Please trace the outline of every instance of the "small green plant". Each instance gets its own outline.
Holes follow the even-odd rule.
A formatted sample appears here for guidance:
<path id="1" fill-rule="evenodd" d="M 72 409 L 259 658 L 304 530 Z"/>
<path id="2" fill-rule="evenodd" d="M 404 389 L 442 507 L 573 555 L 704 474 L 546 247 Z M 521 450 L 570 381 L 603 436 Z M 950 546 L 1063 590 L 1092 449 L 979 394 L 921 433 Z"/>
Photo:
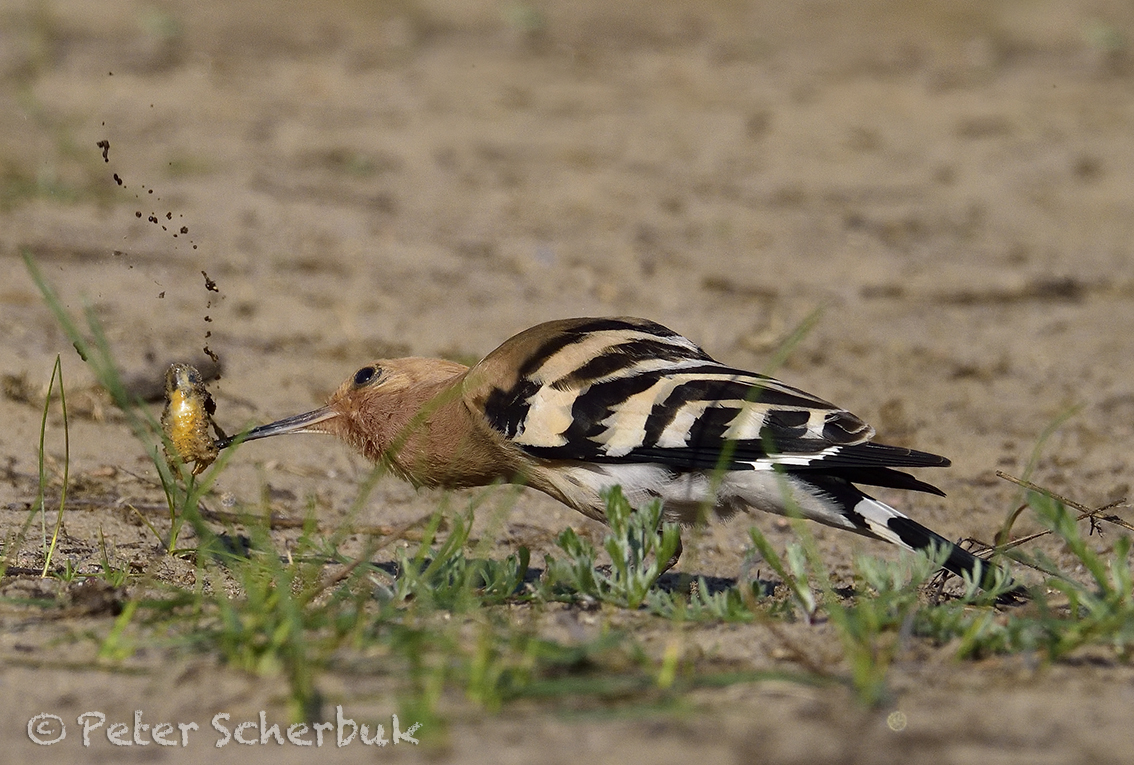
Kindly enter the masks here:
<path id="1" fill-rule="evenodd" d="M 767 595 L 761 582 L 739 582 L 734 586 L 714 591 L 702 576 L 692 582 L 688 594 L 669 592 L 654 588 L 648 595 L 644 606 L 652 613 L 677 622 L 691 621 L 696 622 L 752 622 L 761 608 L 759 600 Z"/>
<path id="2" fill-rule="evenodd" d="M 557 546 L 567 554 L 566 559 L 546 558 L 547 570 L 543 587 L 543 595 L 552 599 L 573 598 L 579 595 L 633 609 L 640 607 L 660 575 L 663 567 L 676 553 L 680 544 L 680 527 L 676 524 L 662 522 L 662 506 L 656 501 L 636 511 L 632 508 L 618 486 L 604 494 L 609 530 L 603 538 L 603 549 L 610 555 L 611 565 L 609 573 L 595 568 L 597 553 L 592 544 L 580 538 L 570 527 L 557 537 Z"/>
<path id="3" fill-rule="evenodd" d="M 893 660 L 910 636 L 914 615 L 922 607 L 919 590 L 947 557 L 947 551 L 942 550 L 933 558 L 912 554 L 902 554 L 896 563 L 859 555 L 855 560 L 856 594 L 850 601 L 845 601 L 827 585 L 824 589 L 824 609 L 839 633 L 850 672 L 850 681 L 860 701 L 869 706 L 879 706 L 888 700 L 887 679 Z"/>
<path id="4" fill-rule="evenodd" d="M 109 585 L 116 588 L 124 586 L 130 578 L 129 570 L 123 567 L 118 567 L 113 564 L 108 553 L 106 541 L 100 526 L 99 535 L 99 547 L 101 571 L 99 575 Z"/>
<path id="5" fill-rule="evenodd" d="M 99 659 L 109 661 L 121 661 L 132 655 L 137 647 L 135 641 L 126 635 L 127 629 L 133 621 L 139 605 L 138 601 L 132 600 L 126 603 L 121 613 L 117 616 L 111 629 L 108 634 L 102 641 L 98 653 Z"/>
<path id="6" fill-rule="evenodd" d="M 803 546 L 797 542 L 788 545 L 785 552 L 787 563 L 783 561 L 759 529 L 753 526 L 749 531 L 749 535 L 755 549 L 763 559 L 781 579 L 790 592 L 793 601 L 803 614 L 805 619 L 809 619 L 815 614 L 817 603 L 809 581 L 810 577 L 807 567 L 807 557 Z M 801 524 L 797 523 L 796 529 L 806 534 Z"/>
<path id="7" fill-rule="evenodd" d="M 226 545 L 219 536 L 208 531 L 197 551 L 199 589 L 189 631 L 194 643 L 218 651 L 228 664 L 255 674 L 287 678 L 291 716 L 296 721 L 314 719 L 321 703 L 316 677 L 336 650 L 359 639 L 374 611 L 382 612 L 373 597 L 365 555 L 332 576 L 325 573 L 325 559 L 310 554 L 325 543 L 304 533 L 295 543 L 295 554 L 284 558 L 275 552 L 268 525 L 248 516 L 244 525 L 249 536 L 247 554 L 243 545 Z"/>
<path id="8" fill-rule="evenodd" d="M 269 549 L 259 548 L 246 560 L 230 558 L 225 569 L 240 584 L 241 597 L 233 599 L 225 596 L 211 598 L 211 605 L 217 609 L 219 620 L 216 627 L 215 638 L 217 646 L 229 664 L 256 674 L 269 675 L 286 674 L 291 692 L 291 718 L 299 720 L 313 718 L 319 702 L 315 689 L 312 662 L 317 643 L 315 636 L 323 625 L 316 610 L 303 608 L 303 591 L 312 585 L 309 572 L 303 566 L 287 566 Z M 224 592 L 224 573 L 220 570 L 212 570 L 213 589 Z"/>
<path id="9" fill-rule="evenodd" d="M 1084 645 L 1099 642 L 1110 643 L 1119 655 L 1129 656 L 1134 639 L 1134 600 L 1132 596 L 1131 541 L 1129 536 L 1121 535 L 1115 540 L 1111 554 L 1106 557 L 1094 551 L 1082 534 L 1079 525 L 1063 503 L 1045 494 L 1029 492 L 1028 503 L 1040 520 L 1058 536 L 1091 578 L 1093 584 L 1083 584 L 1068 576 L 1058 573 L 1047 580 L 1046 586 L 1066 596 L 1065 616 L 1060 617 L 1047 603 L 1047 597 L 1042 593 L 1038 599 L 1042 615 L 1040 620 L 1044 627 L 1042 643 L 1051 659 L 1057 659 Z M 1050 562 L 1041 562 L 1043 568 L 1054 568 Z"/>
<path id="10" fill-rule="evenodd" d="M 45 398 L 41 421 L 38 452 L 38 488 L 36 502 L 41 520 L 44 561 L 42 576 L 46 576 L 49 572 L 61 529 L 69 481 L 70 449 L 69 428 L 67 416 L 66 396 L 63 381 L 61 359 L 57 354 Z M 45 453 L 47 422 L 53 390 L 58 379 L 60 402 L 63 420 L 64 452 L 62 483 L 58 510 L 54 527 L 49 542 L 47 537 L 45 496 L 47 483 Z"/>
<path id="11" fill-rule="evenodd" d="M 488 559 L 470 559 L 464 555 L 473 521 L 471 508 L 467 513 L 452 517 L 448 537 L 436 546 L 438 529 L 445 515 L 439 511 L 434 513 L 424 531 L 421 544 L 413 555 L 404 549 L 398 551 L 398 575 L 390 589 L 390 596 L 401 603 L 412 599 L 431 608 L 455 611 L 466 611 L 488 605 L 497 605 L 515 598 L 524 581 L 531 555 L 525 546 L 501 562 Z"/>

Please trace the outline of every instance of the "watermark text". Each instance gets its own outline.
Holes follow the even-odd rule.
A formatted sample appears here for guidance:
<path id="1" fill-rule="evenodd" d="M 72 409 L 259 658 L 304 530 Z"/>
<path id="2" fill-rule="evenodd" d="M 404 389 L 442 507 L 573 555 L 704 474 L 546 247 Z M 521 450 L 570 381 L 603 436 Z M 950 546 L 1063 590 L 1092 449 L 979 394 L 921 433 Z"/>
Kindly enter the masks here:
<path id="1" fill-rule="evenodd" d="M 419 744 L 414 735 L 422 725 L 416 721 L 403 731 L 398 716 L 392 714 L 389 737 L 384 725 L 356 721 L 346 716 L 341 705 L 335 707 L 334 721 L 286 724 L 270 721 L 266 711 L 260 711 L 256 719 L 236 720 L 227 712 L 218 712 L 205 727 L 194 721 L 176 722 L 146 722 L 143 710 L 134 710 L 132 722 L 110 719 L 101 711 L 84 712 L 76 718 L 74 731 L 83 748 L 104 742 L 118 747 L 137 746 L 187 747 L 193 744 L 211 744 L 218 748 L 231 745 L 268 745 L 311 747 L 333 746 L 340 748 L 350 745 L 379 746 L 402 743 Z M 44 712 L 34 716 L 27 722 L 27 736 L 33 743 L 43 746 L 55 745 L 68 738 L 68 725 L 60 715 Z"/>

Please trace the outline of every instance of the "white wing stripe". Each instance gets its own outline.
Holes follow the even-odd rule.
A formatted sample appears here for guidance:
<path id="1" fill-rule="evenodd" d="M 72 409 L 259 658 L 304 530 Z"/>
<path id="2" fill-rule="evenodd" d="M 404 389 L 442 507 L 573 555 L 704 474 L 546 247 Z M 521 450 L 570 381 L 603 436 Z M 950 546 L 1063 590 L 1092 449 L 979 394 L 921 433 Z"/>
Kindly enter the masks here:
<path id="1" fill-rule="evenodd" d="M 647 340 L 672 344 L 677 347 L 694 351 L 700 350 L 688 340 L 679 336 L 671 337 L 661 337 L 645 332 L 620 329 L 594 332 L 587 335 L 576 342 L 568 344 L 545 360 L 529 377 L 534 383 L 549 384 L 572 373 L 613 346 L 636 340 Z M 655 364 L 658 369 L 666 367 L 667 363 L 664 359 L 656 362 L 642 361 L 612 377 L 618 377 L 640 373 L 644 364 Z M 701 359 L 700 364 L 706 363 Z"/>
<path id="2" fill-rule="evenodd" d="M 781 454 L 755 460 L 745 460 L 740 462 L 750 465 L 757 470 L 769 470 L 778 465 L 783 466 L 794 466 L 803 467 L 836 454 L 843 448 L 840 444 L 805 454 Z"/>
<path id="3" fill-rule="evenodd" d="M 681 448 L 687 446 L 689 433 L 697 421 L 708 407 L 715 402 L 702 400 L 690 402 L 681 408 L 662 432 L 656 445 L 661 448 Z"/>
<path id="4" fill-rule="evenodd" d="M 657 389 L 664 386 L 660 380 L 659 383 L 624 400 L 614 412 L 600 423 L 607 428 L 595 439 L 603 445 L 605 454 L 612 457 L 622 456 L 643 445 L 645 438 L 645 428 L 654 403 L 659 397 Z"/>
<path id="5" fill-rule="evenodd" d="M 576 391 L 560 391 L 545 385 L 531 399 L 531 405 L 526 416 L 521 422 L 517 433 L 513 436 L 512 441 L 521 446 L 553 447 L 566 445 L 567 440 L 563 435 L 573 422 L 572 407 L 577 395 Z"/>

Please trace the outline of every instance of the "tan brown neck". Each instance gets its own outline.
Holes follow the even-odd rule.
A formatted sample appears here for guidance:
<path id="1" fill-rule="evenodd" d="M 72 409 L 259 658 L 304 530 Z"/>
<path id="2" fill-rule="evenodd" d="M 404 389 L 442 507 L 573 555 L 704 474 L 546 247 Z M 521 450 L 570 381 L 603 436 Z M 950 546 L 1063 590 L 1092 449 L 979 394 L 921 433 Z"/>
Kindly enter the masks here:
<path id="1" fill-rule="evenodd" d="M 343 392 L 334 404 L 343 414 L 334 430 L 370 460 L 386 464 L 397 474 L 416 485 L 454 488 L 488 484 L 498 480 L 509 480 L 517 465 L 514 447 L 508 447 L 502 438 L 468 408 L 462 396 L 462 384 L 467 368 L 450 362 L 430 360 L 433 368 L 412 370 L 413 384 L 391 390 L 382 388 Z"/>

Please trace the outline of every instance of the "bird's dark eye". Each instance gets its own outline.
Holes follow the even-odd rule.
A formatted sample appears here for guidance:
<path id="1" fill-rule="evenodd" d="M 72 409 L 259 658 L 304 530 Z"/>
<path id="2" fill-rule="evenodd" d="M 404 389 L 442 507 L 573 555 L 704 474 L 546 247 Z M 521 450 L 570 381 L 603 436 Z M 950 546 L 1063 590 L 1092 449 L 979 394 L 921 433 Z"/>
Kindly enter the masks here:
<path id="1" fill-rule="evenodd" d="M 355 386 L 360 387 L 368 384 L 378 377 L 379 369 L 374 366 L 367 366 L 358 370 L 354 376 L 353 381 Z"/>

